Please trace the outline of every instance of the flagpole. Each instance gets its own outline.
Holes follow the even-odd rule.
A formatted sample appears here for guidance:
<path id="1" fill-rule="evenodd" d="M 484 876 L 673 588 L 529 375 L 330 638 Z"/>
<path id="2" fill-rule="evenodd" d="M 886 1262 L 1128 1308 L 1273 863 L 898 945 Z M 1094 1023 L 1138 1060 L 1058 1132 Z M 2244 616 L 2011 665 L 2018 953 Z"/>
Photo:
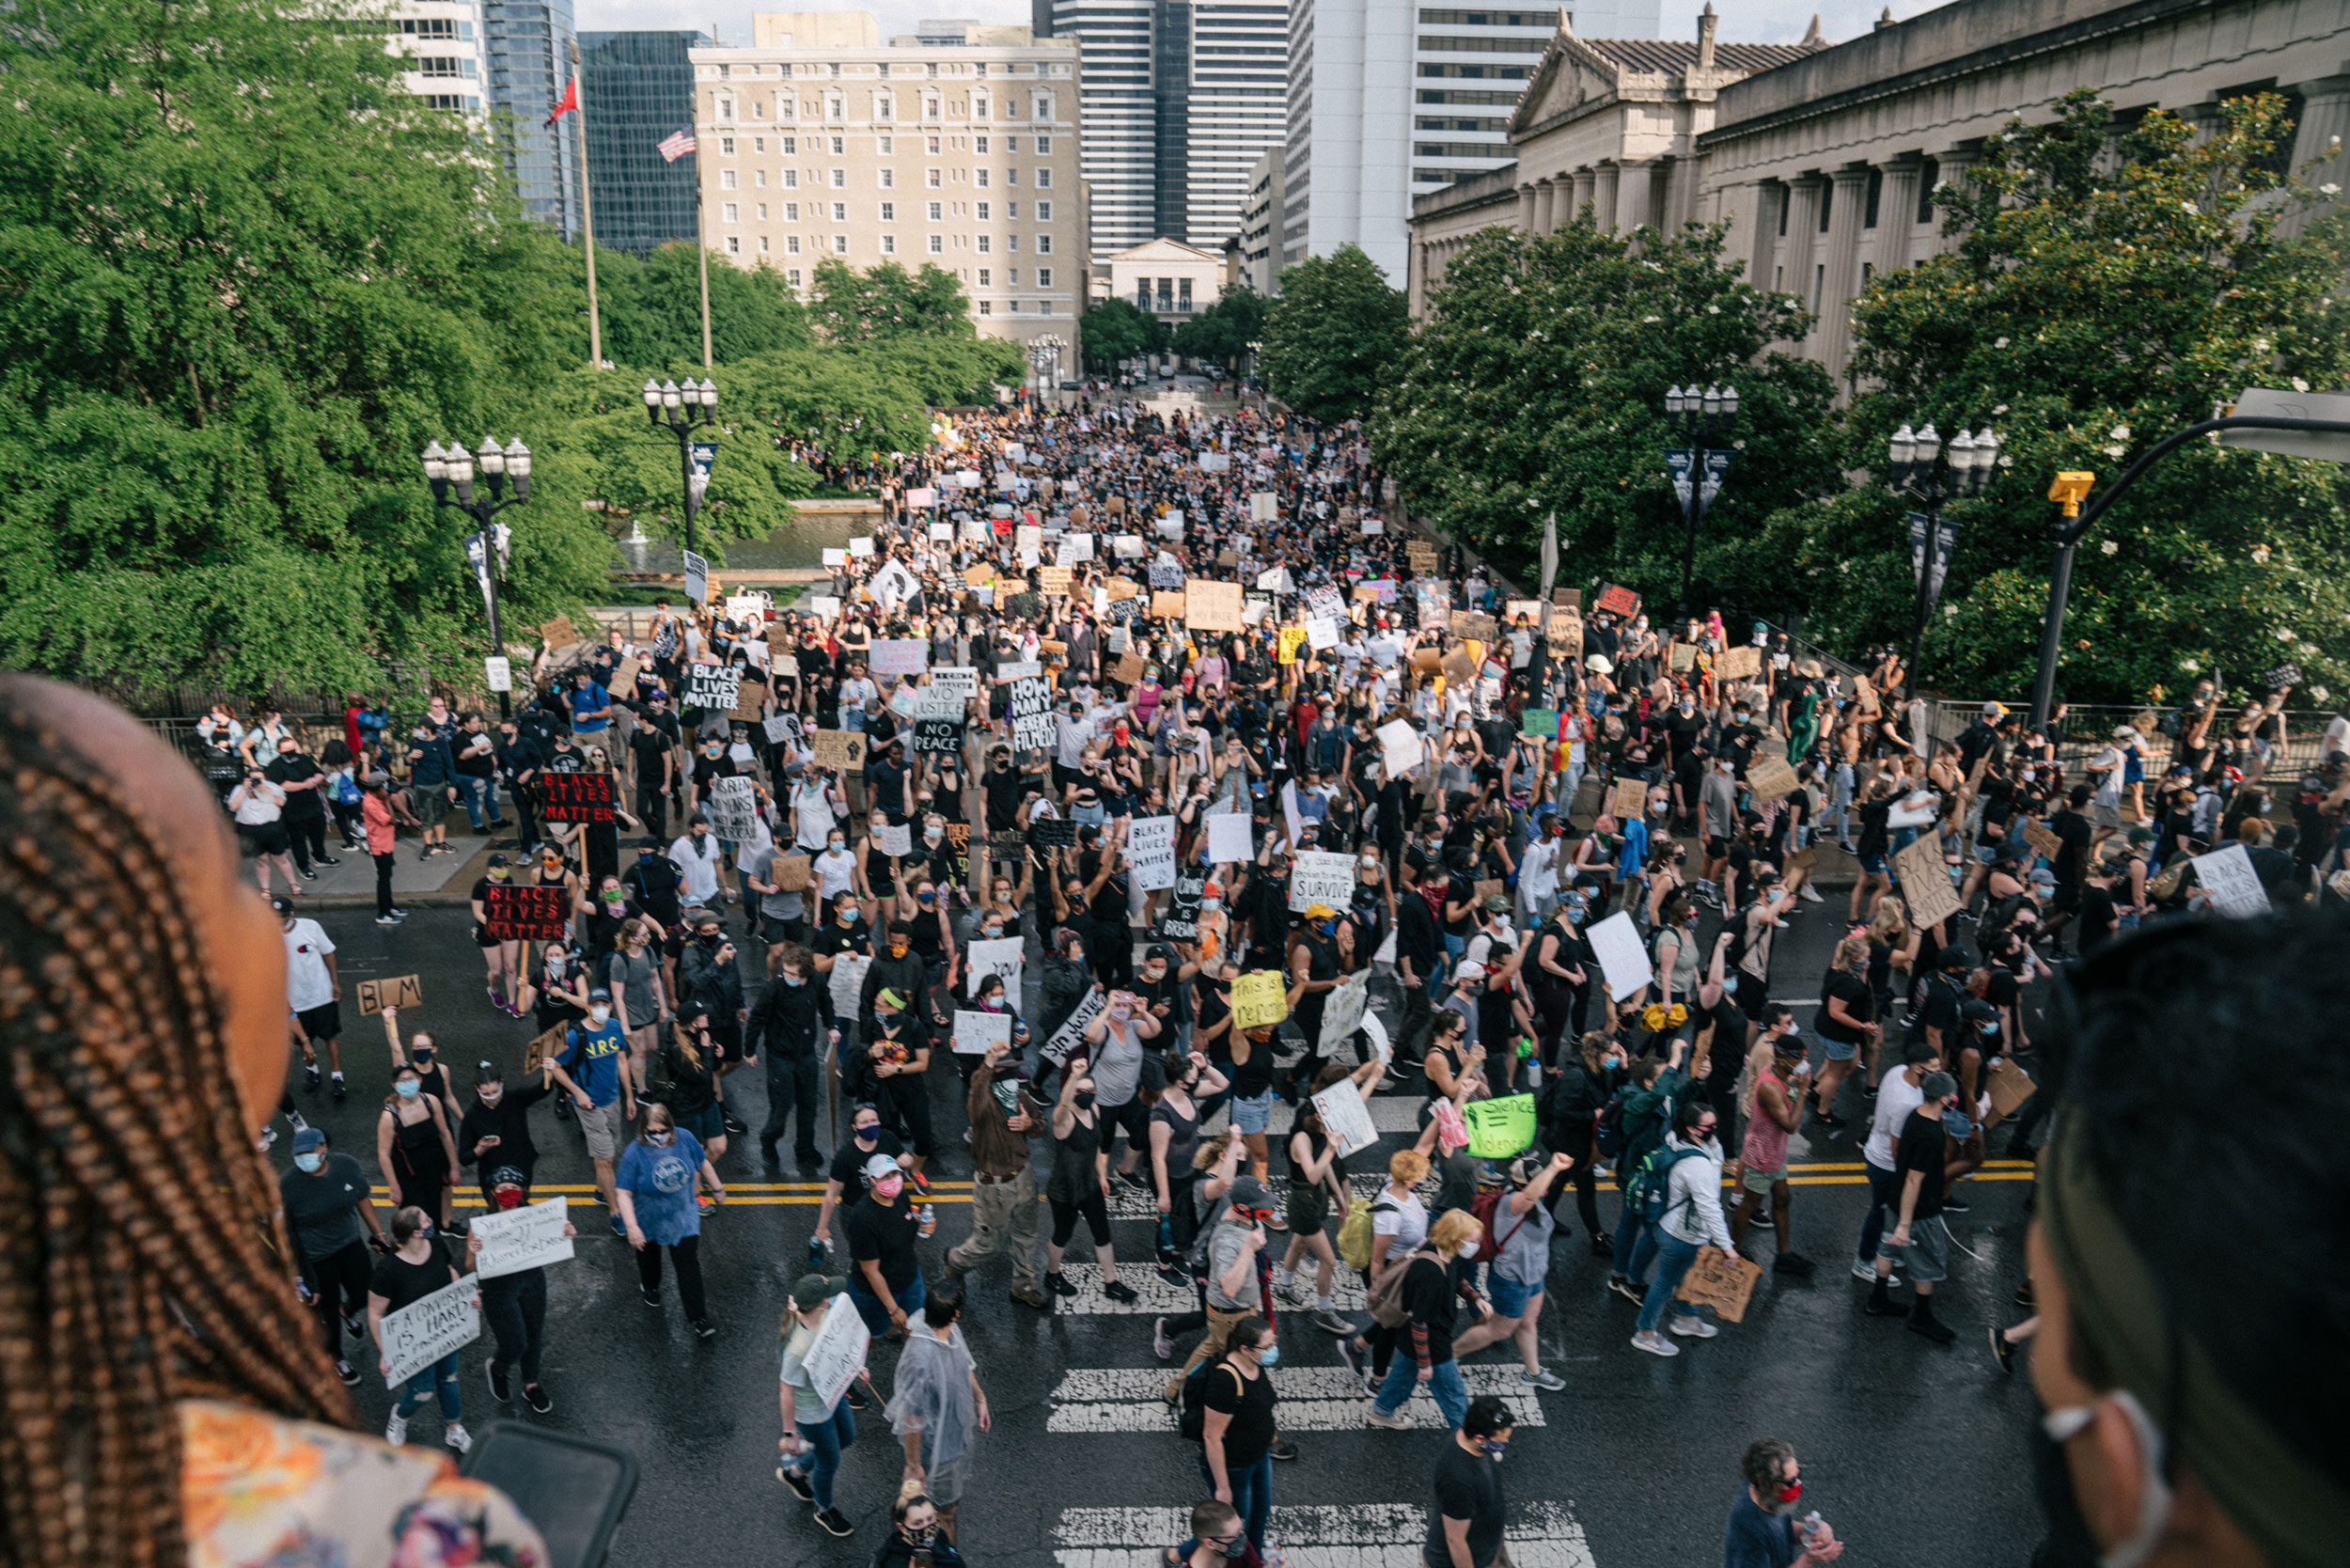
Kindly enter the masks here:
<path id="1" fill-rule="evenodd" d="M 595 246 L 585 128 L 584 96 L 578 92 L 581 56 L 575 35 L 570 44 L 571 61 L 573 69 L 572 85 L 578 120 L 578 149 L 584 231 L 587 294 L 590 319 L 590 369 L 602 369 L 603 363 L 601 348 L 601 334 L 595 262 Z"/>

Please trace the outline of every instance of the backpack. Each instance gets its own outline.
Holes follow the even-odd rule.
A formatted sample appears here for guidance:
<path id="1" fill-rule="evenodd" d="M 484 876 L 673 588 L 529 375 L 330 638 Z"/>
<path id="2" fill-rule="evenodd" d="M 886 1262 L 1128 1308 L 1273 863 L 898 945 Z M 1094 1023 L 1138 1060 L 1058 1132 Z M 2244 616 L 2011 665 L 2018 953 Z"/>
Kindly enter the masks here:
<path id="1" fill-rule="evenodd" d="M 1230 1374 L 1238 1385 L 1242 1376 L 1222 1355 L 1200 1362 L 1186 1375 L 1180 1390 L 1178 1425 L 1180 1435 L 1188 1441 L 1200 1442 L 1204 1436 L 1205 1400 L 1208 1379 L 1214 1370 L 1221 1370 Z"/>
<path id="2" fill-rule="evenodd" d="M 1595 1103 L 1595 1087 L 1590 1074 L 1578 1061 L 1567 1061 L 1550 1076 L 1538 1102 L 1539 1120 L 1553 1123 L 1573 1123 L 1592 1120 L 1600 1108 Z"/>
<path id="3" fill-rule="evenodd" d="M 1351 1206 L 1344 1221 L 1340 1225 L 1337 1239 L 1337 1249 L 1342 1261 L 1350 1267 L 1362 1272 L 1370 1267 L 1375 1241 L 1375 1214 L 1382 1211 L 1397 1213 L 1397 1205 L 1382 1198 L 1367 1205 L 1357 1204 Z"/>
<path id="4" fill-rule="evenodd" d="M 1480 1225 L 1480 1258 L 1497 1259 L 1503 1247 L 1527 1222 L 1531 1211 L 1517 1216 L 1515 1223 L 1497 1234 L 1495 1229 L 1495 1217 L 1499 1214 L 1502 1200 L 1509 1195 L 1506 1188 L 1480 1190 L 1472 1202 L 1471 1213 Z"/>
<path id="5" fill-rule="evenodd" d="M 1622 1207 L 1649 1226 L 1658 1225 L 1671 1209 L 1670 1187 L 1671 1170 L 1684 1159 L 1696 1155 L 1700 1151 L 1686 1146 L 1675 1148 L 1661 1143 L 1644 1155 L 1625 1189 Z"/>
<path id="6" fill-rule="evenodd" d="M 1412 1261 L 1420 1257 L 1435 1261 L 1434 1251 L 1424 1248 L 1414 1253 L 1381 1276 L 1367 1294 L 1366 1305 L 1374 1324 L 1388 1329 L 1401 1328 L 1408 1320 L 1408 1313 L 1402 1303 L 1403 1283 Z"/>
<path id="7" fill-rule="evenodd" d="M 1601 1156 L 1613 1158 L 1622 1152 L 1625 1145 L 1626 1089 L 1619 1088 L 1611 1094 L 1593 1125 L 1596 1146 Z"/>

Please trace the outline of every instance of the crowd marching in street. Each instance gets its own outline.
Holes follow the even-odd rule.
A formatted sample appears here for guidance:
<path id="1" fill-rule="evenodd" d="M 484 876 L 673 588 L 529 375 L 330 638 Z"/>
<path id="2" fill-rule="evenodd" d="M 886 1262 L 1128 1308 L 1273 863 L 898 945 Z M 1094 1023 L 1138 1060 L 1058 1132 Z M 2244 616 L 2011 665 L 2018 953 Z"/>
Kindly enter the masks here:
<path id="1" fill-rule="evenodd" d="M 959 1321 L 974 1292 L 1050 1314 L 1080 1295 L 1130 1304 L 1153 1274 L 1193 1309 L 1148 1318 L 1173 1438 L 1195 1447 L 1201 1497 L 1170 1565 L 1274 1562 L 1275 1464 L 1295 1456 L 1269 1368 L 1342 1366 L 1366 1429 L 1401 1429 L 1424 1395 L 1453 1435 L 1431 1478 L 1428 1568 L 1506 1565 L 1502 1469 L 1520 1403 L 1471 1388 L 1464 1365 L 1489 1351 L 1528 1399 L 1566 1388 L 1538 1333 L 1547 1284 L 1622 1297 L 1622 1354 L 1702 1355 L 1751 1294 L 1850 1272 L 1853 1310 L 1945 1345 L 1959 1330 L 1935 1306 L 1972 1205 L 2021 1201 L 1968 1180 L 1993 1160 L 2035 1159 L 2057 1121 L 2035 1053 L 2054 980 L 2141 925 L 2350 901 L 2350 708 L 2291 765 L 2272 741 L 2284 690 L 2232 721 L 2214 688 L 2083 753 L 1996 701 L 1941 738 L 1895 653 L 1834 667 L 1769 629 L 1652 610 L 1635 584 L 1520 590 L 1405 525 L 1355 429 L 1120 402 L 961 418 L 888 486 L 882 526 L 826 553 L 829 578 L 779 610 L 759 592 L 678 594 L 634 640 L 619 629 L 545 651 L 506 718 L 434 698 L 412 721 L 354 694 L 340 734 L 307 736 L 273 711 L 207 718 L 208 772 L 282 924 L 298 1063 L 281 1198 L 315 1326 L 346 1385 L 379 1371 L 380 1322 L 473 1272 L 461 1188 L 501 1215 L 529 1206 L 538 1144 L 581 1138 L 607 1227 L 635 1255 L 640 1292 L 706 1338 L 782 1320 L 778 1480 L 833 1537 L 855 1531 L 835 1491 L 866 1421 L 886 1421 L 902 1482 L 879 1561 L 956 1565 L 985 1520 L 960 1516 L 970 1456 L 991 1430 L 986 1352 Z M 449 812 L 515 838 L 470 890 L 488 1006 L 511 1016 L 514 1052 L 468 1073 L 384 1009 L 396 1072 L 371 1151 L 337 1149 L 301 1115 L 306 1093 L 347 1094 L 336 948 L 302 901 L 331 849 L 374 859 L 378 923 L 396 929 L 395 857 L 446 854 Z M 789 1301 L 714 1299 L 699 1259 L 730 1181 L 790 1168 L 826 1186 Z M 1723 1548 L 1735 1568 L 1833 1562 L 1844 1546 L 1803 1496 L 1794 1450 L 1769 1437 L 1747 1451 Z M 544 1413 L 542 1271 L 481 1279 L 493 1398 Z M 1795 1212 L 1790 1139 L 1835 1134 L 1859 1143 L 1872 1200 L 1853 1234 Z M 454 1350 L 405 1379 L 386 1437 L 437 1402 L 448 1448 L 469 1445 Z M 2013 1318 L 1968 1326 L 2003 1370 L 2033 1332 L 2033 1286 L 2018 1278 Z M 1825 976 L 1773 963 L 1796 921 L 1836 930 Z M 944 1224 L 929 1185 L 948 1169 L 972 1181 L 968 1221 Z M 1378 1159 L 1373 1105 L 1411 1105 L 1411 1141 Z M 1143 1205 L 1157 1222 L 1149 1247 L 1114 1240 L 1112 1215 Z"/>

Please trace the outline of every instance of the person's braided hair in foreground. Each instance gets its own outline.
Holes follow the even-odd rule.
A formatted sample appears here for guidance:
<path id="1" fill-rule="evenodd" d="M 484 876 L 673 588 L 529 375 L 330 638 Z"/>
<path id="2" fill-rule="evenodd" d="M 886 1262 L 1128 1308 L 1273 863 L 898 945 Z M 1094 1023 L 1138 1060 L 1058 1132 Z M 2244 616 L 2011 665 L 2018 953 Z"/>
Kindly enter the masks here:
<path id="1" fill-rule="evenodd" d="M 274 1173 L 255 1146 L 286 1072 L 284 952 L 276 923 L 239 871 L 225 824 L 191 769 L 129 716 L 88 695 L 24 676 L 0 673 L 0 1564 L 8 1568 L 133 1568 L 190 1562 L 191 1518 L 217 1524 L 182 1495 L 211 1465 L 183 1435 L 208 1419 L 215 1435 L 272 1417 L 348 1425 L 350 1403 L 293 1287 Z M 270 1428 L 275 1451 L 346 1437 L 280 1421 Z M 236 1473 L 253 1457 L 223 1455 L 220 1469 Z"/>

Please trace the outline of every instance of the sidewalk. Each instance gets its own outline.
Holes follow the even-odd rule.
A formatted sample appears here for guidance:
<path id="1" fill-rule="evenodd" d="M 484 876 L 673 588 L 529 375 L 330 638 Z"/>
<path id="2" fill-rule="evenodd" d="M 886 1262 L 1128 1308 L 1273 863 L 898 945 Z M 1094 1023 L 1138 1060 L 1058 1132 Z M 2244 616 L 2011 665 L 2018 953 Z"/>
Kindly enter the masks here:
<path id="1" fill-rule="evenodd" d="M 473 883 L 485 873 L 488 856 L 494 847 L 515 853 L 510 824 L 494 847 L 489 838 L 476 834 L 461 809 L 448 824 L 450 855 L 418 860 L 419 840 L 405 832 L 399 838 L 392 883 L 396 901 L 403 908 L 464 906 L 469 903 Z M 337 834 L 330 826 L 327 850 L 341 861 L 339 866 L 319 867 L 317 880 L 302 882 L 303 896 L 294 901 L 298 911 L 375 909 L 375 869 L 371 858 L 362 852 L 342 850 Z M 245 875 L 252 875 L 248 857 Z"/>

